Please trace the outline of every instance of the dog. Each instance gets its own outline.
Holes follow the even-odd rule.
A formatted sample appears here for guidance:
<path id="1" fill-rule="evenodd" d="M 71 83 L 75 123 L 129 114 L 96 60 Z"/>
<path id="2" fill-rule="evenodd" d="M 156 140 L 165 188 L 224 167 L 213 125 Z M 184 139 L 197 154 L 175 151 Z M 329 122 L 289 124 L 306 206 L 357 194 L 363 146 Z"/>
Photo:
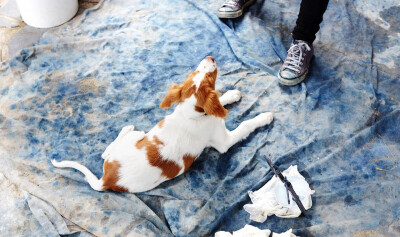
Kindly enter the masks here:
<path id="1" fill-rule="evenodd" d="M 136 193 L 151 190 L 163 182 L 171 179 L 185 172 L 206 147 L 212 147 L 222 154 L 236 143 L 244 139 L 257 128 L 270 124 L 274 115 L 270 112 L 262 113 L 252 119 L 242 122 L 233 132 L 226 129 L 224 119 L 228 112 L 223 106 L 240 100 L 242 94 L 237 90 L 230 90 L 218 99 L 218 94 L 215 90 L 215 84 L 217 76 L 217 66 L 213 57 L 209 56 L 203 59 L 195 71 L 189 75 L 181 85 L 173 84 L 159 106 L 164 109 L 170 108 L 173 104 L 177 104 L 173 113 L 167 116 L 155 126 L 146 134 L 142 131 L 135 131 L 133 125 L 127 126 L 122 129 L 118 136 L 106 149 L 102 156 L 104 160 L 103 171 L 103 176 L 100 180 L 86 167 L 74 161 L 63 161 L 59 162 L 52 160 L 53 165 L 59 168 L 75 168 L 84 174 L 87 181 L 94 190 L 100 191 L 109 190 Z"/>

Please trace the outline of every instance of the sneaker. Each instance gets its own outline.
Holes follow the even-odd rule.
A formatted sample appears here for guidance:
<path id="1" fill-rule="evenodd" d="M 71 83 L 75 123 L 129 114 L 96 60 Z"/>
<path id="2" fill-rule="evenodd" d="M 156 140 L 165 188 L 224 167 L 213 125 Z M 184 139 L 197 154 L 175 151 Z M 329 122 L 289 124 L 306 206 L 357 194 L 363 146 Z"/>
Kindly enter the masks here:
<path id="1" fill-rule="evenodd" d="M 242 15 L 245 8 L 251 5 L 254 1 L 255 0 L 226 0 L 225 2 L 218 11 L 218 17 L 221 18 L 236 18 Z"/>
<path id="2" fill-rule="evenodd" d="M 308 72 L 309 66 L 314 53 L 313 46 L 304 41 L 298 40 L 294 40 L 291 45 L 288 51 L 288 54 L 284 62 L 279 71 L 278 76 L 278 80 L 281 84 L 290 86 L 292 85 L 296 85 L 302 82 L 305 78 Z"/>

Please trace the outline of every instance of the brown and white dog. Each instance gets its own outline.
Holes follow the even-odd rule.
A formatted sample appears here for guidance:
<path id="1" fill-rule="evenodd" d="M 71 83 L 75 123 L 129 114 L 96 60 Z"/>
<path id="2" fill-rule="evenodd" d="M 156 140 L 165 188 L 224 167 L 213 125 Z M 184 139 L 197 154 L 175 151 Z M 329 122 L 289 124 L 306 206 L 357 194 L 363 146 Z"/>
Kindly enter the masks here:
<path id="1" fill-rule="evenodd" d="M 90 170 L 74 161 L 65 161 L 59 162 L 52 160 L 53 165 L 60 168 L 74 168 L 83 173 L 92 188 L 99 191 L 108 190 L 131 192 L 143 192 L 154 188 L 164 181 L 171 179 L 185 172 L 206 147 L 213 147 L 221 153 L 225 152 L 233 145 L 246 137 L 257 128 L 272 123 L 273 115 L 269 112 L 261 114 L 252 119 L 243 122 L 233 131 L 226 130 L 224 119 L 228 111 L 222 106 L 240 100 L 241 95 L 238 90 L 231 90 L 225 93 L 222 97 L 218 98 L 218 94 L 215 90 L 215 85 L 217 74 L 217 67 L 214 59 L 210 56 L 202 60 L 195 72 L 191 73 L 181 85 L 173 84 L 160 105 L 161 108 L 170 108 L 172 104 L 178 104 L 173 113 L 167 116 L 146 134 L 142 131 L 134 131 L 134 125 L 124 127 L 115 140 L 110 144 L 102 155 L 104 162 L 103 171 L 105 175 L 99 180 Z"/>

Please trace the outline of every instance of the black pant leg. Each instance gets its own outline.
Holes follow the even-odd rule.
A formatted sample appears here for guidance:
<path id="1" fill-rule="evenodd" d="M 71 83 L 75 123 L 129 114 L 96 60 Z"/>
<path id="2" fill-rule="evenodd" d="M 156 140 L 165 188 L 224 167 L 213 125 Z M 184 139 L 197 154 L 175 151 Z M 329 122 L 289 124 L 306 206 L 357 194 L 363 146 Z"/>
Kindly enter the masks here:
<path id="1" fill-rule="evenodd" d="M 329 0 L 302 0 L 301 4 L 300 9 L 296 23 L 296 25 L 292 33 L 293 39 L 298 40 L 302 40 L 312 44 L 316 37 L 315 36 L 319 29 L 319 25 L 323 19 L 323 15 L 326 10 Z"/>

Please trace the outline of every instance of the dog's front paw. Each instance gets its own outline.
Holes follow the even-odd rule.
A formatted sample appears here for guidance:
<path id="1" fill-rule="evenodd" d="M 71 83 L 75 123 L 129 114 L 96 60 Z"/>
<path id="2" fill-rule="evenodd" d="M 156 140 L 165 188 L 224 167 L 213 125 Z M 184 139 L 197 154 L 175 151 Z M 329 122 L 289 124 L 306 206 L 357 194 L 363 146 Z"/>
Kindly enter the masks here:
<path id="1" fill-rule="evenodd" d="M 226 100 L 227 104 L 228 104 L 236 102 L 240 100 L 242 95 L 241 96 L 241 92 L 238 90 L 230 90 L 225 93 L 224 94 L 221 98 L 224 98 L 222 99 Z"/>
<path id="2" fill-rule="evenodd" d="M 273 113 L 271 112 L 264 112 L 266 113 L 262 113 L 257 116 L 256 117 L 257 121 L 258 121 L 260 126 L 264 126 L 270 124 L 273 120 Z"/>

